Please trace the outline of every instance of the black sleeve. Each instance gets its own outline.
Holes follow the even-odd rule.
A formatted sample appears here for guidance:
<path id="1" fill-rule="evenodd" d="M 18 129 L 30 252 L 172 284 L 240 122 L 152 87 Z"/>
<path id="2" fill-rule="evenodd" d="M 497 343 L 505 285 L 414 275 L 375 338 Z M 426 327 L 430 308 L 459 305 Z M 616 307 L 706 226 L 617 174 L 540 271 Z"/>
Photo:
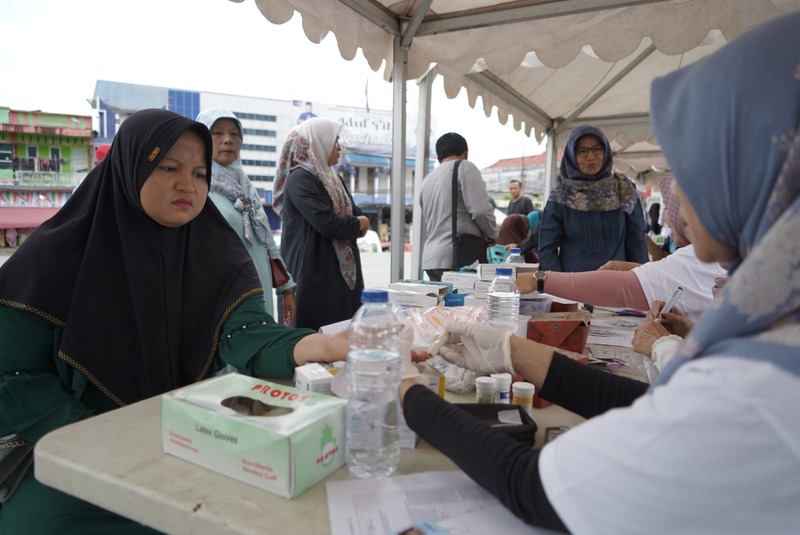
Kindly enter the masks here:
<path id="1" fill-rule="evenodd" d="M 542 388 L 538 393 L 540 397 L 587 418 L 593 417 L 613 408 L 628 406 L 649 389 L 648 384 L 632 379 L 612 374 L 576 361 L 555 352 Z"/>
<path id="2" fill-rule="evenodd" d="M 538 224 L 535 229 L 529 233 L 528 237 L 522 242 L 517 246 L 520 248 L 523 255 L 528 252 L 532 251 L 538 247 L 539 229 Z"/>
<path id="3" fill-rule="evenodd" d="M 450 458 L 470 477 L 495 496 L 514 514 L 527 523 L 563 532 L 568 531 L 550 503 L 541 484 L 538 468 L 539 452 L 499 431 L 492 428 L 458 408 L 444 401 L 426 387 L 417 385 L 407 391 L 404 402 L 404 414 L 409 427 L 432 445 Z"/>

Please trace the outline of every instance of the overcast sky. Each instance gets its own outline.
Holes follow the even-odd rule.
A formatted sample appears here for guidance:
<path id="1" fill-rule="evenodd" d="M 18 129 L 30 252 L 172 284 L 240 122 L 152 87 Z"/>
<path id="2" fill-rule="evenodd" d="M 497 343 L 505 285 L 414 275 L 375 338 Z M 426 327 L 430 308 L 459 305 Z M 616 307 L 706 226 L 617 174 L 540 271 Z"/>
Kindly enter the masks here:
<path id="1" fill-rule="evenodd" d="M 183 89 L 289 100 L 304 100 L 352 106 L 365 106 L 365 85 L 369 88 L 369 107 L 389 110 L 392 106 L 392 85 L 382 79 L 383 68 L 375 74 L 360 53 L 352 62 L 341 59 L 334 36 L 329 34 L 319 45 L 309 41 L 303 32 L 299 13 L 284 25 L 273 25 L 263 18 L 253 0 L 239 4 L 224 0 L 30 0 L 18 1 L 4 0 L 0 28 L 4 43 L 0 55 L 0 105 L 22 110 L 40 110 L 56 113 L 90 114 L 91 108 L 86 100 L 93 96 L 96 79 Z M 545 148 L 507 124 L 501 126 L 494 113 L 486 119 L 479 102 L 477 111 L 470 108 L 464 91 L 453 101 L 445 97 L 440 78 L 434 83 L 432 113 L 435 118 L 435 136 L 454 130 L 468 138 L 471 159 L 482 169 L 501 159 L 542 153 Z M 409 83 L 407 109 L 415 115 L 417 104 L 416 83 Z"/>

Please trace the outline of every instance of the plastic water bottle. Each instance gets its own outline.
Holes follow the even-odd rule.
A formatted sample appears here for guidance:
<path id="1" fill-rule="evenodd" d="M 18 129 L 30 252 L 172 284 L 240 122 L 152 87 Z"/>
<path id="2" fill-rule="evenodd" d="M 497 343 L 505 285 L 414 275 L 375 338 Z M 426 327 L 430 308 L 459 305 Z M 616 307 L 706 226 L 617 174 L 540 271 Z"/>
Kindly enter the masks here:
<path id="1" fill-rule="evenodd" d="M 521 254 L 521 248 L 510 248 L 508 257 L 505 263 L 514 264 L 520 264 L 525 263 L 525 261 Z"/>
<path id="2" fill-rule="evenodd" d="M 488 323 L 493 326 L 517 332 L 519 328 L 519 317 L 520 295 L 519 290 L 512 276 L 512 268 L 497 267 L 496 275 L 488 290 L 485 308 L 485 316 Z"/>
<path id="3" fill-rule="evenodd" d="M 346 460 L 350 472 L 361 478 L 377 478 L 389 476 L 397 469 L 400 453 L 398 418 L 399 412 L 398 389 L 401 378 L 401 337 L 402 323 L 388 303 L 388 294 L 386 290 L 363 290 L 362 295 L 362 306 L 356 313 L 350 325 L 348 334 L 349 348 L 347 363 L 348 396 L 346 434 Z"/>

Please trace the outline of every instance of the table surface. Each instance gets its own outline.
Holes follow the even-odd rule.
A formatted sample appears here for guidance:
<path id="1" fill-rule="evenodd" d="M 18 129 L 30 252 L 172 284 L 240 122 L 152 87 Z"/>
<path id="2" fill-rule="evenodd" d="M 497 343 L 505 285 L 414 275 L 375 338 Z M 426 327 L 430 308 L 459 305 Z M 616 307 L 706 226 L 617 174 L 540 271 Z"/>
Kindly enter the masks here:
<path id="1" fill-rule="evenodd" d="M 330 529 L 325 482 L 354 478 L 344 466 L 295 500 L 289 500 L 161 452 L 161 397 L 157 396 L 53 431 L 40 440 L 35 449 L 35 475 L 39 481 L 84 500 L 167 533 L 215 534 L 257 534 L 287 532 L 327 535 Z M 448 458 L 420 438 L 415 449 L 402 449 L 397 475 L 459 469 Z M 545 429 L 551 426 L 576 426 L 584 419 L 556 405 L 534 410 L 532 415 L 537 424 L 536 447 L 543 446 Z M 627 364 L 619 373 L 642 380 L 643 369 L 628 366 L 639 357 L 629 348 L 614 348 L 614 352 Z M 458 403 L 475 403 L 474 393 L 458 395 L 447 392 L 446 400 Z"/>
<path id="2" fill-rule="evenodd" d="M 295 500 L 288 500 L 164 453 L 161 448 L 161 397 L 154 397 L 53 431 L 40 440 L 35 449 L 35 475 L 39 481 L 94 504 L 168 533 L 217 534 L 256 534 L 286 532 L 309 534 L 328 534 L 330 530 L 325 482 L 353 478 L 345 466 Z M 397 475 L 431 471 L 459 469 L 447 458 L 420 438 L 415 449 L 402 449 Z M 538 429 L 535 445 L 542 446 L 545 427 L 555 425 L 573 426 L 583 422 L 582 418 L 558 406 L 532 410 Z M 455 396 L 448 393 L 447 399 L 456 402 L 474 402 L 474 396 Z"/>

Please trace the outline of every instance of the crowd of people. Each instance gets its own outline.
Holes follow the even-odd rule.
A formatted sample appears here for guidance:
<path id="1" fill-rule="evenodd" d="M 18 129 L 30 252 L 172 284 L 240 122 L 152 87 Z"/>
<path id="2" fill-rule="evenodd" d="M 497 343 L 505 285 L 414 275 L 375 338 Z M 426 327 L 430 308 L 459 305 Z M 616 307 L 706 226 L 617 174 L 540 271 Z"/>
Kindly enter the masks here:
<path id="1" fill-rule="evenodd" d="M 426 235 L 421 264 L 431 281 L 456 268 L 453 244 L 462 232 L 481 242 L 521 248 L 540 264 L 539 272 L 518 276 L 519 287 L 601 305 L 649 309 L 634 337 L 634 348 L 655 358 L 662 372 L 651 385 L 581 365 L 549 347 L 479 323 L 448 323 L 442 358 L 479 373 L 509 372 L 535 384 L 539 395 L 588 419 L 541 449 L 532 449 L 453 407 L 413 379 L 404 380 L 399 393 L 407 424 L 526 522 L 557 531 L 583 533 L 791 533 L 800 521 L 800 420 L 794 407 L 800 402 L 800 255 L 796 238 L 800 224 L 800 12 L 776 18 L 744 34 L 714 54 L 652 82 L 651 124 L 674 174 L 659 179 L 663 208 L 646 220 L 634 183 L 613 171 L 611 144 L 600 129 L 586 124 L 574 128 L 566 144 L 558 176 L 543 211 L 536 211 L 517 181 L 511 181 L 508 223 L 498 227 L 479 170 L 469 161 L 467 141 L 457 133 L 444 134 L 435 145 L 440 165 L 422 182 L 421 215 Z M 273 206 L 283 221 L 283 238 L 278 249 L 257 193 L 242 166 L 243 126 L 232 111 L 208 108 L 194 120 L 163 110 L 142 110 L 125 119 L 105 157 L 57 214 L 35 231 L 0 269 L 0 436 L 6 444 L 32 444 L 56 428 L 211 377 L 228 369 L 263 378 L 290 378 L 298 365 L 346 359 L 347 336 L 318 334 L 318 327 L 353 317 L 364 285 L 357 241 L 370 227 L 338 173 L 340 123 L 311 115 L 291 129 L 280 154 Z M 1 533 L 151 533 L 150 529 L 39 483 L 30 470 L 0 509 Z M 656 255 L 646 240 L 668 228 L 675 250 Z M 663 302 L 678 284 L 684 289 L 682 306 L 662 315 Z M 272 289 L 283 301 L 273 318 Z"/>

